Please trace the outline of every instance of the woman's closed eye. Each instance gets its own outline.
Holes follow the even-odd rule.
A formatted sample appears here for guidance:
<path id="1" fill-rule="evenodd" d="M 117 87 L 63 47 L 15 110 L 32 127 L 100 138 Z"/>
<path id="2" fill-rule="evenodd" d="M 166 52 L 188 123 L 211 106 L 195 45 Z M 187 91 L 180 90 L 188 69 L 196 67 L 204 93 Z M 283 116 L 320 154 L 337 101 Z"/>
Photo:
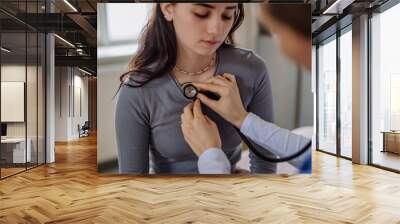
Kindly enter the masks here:
<path id="1" fill-rule="evenodd" d="M 205 13 L 202 13 L 194 12 L 194 15 L 199 18 L 201 19 L 205 19 L 209 17 L 210 15 L 210 13 L 209 12 Z M 233 15 L 227 15 L 223 14 L 222 17 L 223 20 L 231 20 L 233 17 Z"/>
<path id="2" fill-rule="evenodd" d="M 222 15 L 222 18 L 226 20 L 231 20 L 233 17 L 233 15 Z"/>
<path id="3" fill-rule="evenodd" d="M 203 19 L 208 17 L 210 13 L 206 12 L 208 13 L 200 13 L 194 12 L 194 15 L 198 17 L 198 18 L 202 18 Z"/>

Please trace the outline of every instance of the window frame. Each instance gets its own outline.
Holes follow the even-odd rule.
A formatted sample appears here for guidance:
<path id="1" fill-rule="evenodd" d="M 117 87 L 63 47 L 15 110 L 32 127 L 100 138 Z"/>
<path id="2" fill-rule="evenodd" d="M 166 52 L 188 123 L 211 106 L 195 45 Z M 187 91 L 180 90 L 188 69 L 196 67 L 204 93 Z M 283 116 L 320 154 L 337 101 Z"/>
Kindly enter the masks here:
<path id="1" fill-rule="evenodd" d="M 316 44 L 316 88 L 317 92 L 316 99 L 316 140 L 316 150 L 324 153 L 348 160 L 352 161 L 352 158 L 342 155 L 341 150 L 341 124 L 340 111 L 341 113 L 340 106 L 341 101 L 340 92 L 341 77 L 340 58 L 340 37 L 348 32 L 352 32 L 352 21 L 341 28 L 336 30 L 336 32 L 323 39 L 319 40 Z M 319 71 L 319 48 L 321 44 L 325 44 L 331 41 L 336 41 L 336 102 L 336 152 L 334 153 L 328 151 L 320 148 L 319 135 L 320 135 L 319 124 L 320 119 L 319 114 L 320 110 L 319 93 L 319 80 L 320 76 Z M 346 17 L 343 19 L 349 19 Z M 339 20 L 338 23 L 342 21 Z"/>

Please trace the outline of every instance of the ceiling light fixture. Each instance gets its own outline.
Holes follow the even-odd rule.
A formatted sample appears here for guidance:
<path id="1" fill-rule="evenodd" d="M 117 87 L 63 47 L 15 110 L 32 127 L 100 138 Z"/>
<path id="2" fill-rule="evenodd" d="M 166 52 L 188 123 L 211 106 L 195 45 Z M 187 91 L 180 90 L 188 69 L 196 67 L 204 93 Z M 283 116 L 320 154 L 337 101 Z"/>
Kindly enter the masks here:
<path id="1" fill-rule="evenodd" d="M 78 70 L 79 70 L 84 73 L 90 76 L 94 75 L 93 74 L 89 72 L 78 67 L 77 66 Z"/>
<path id="2" fill-rule="evenodd" d="M 1 51 L 3 51 L 7 53 L 10 53 L 12 51 L 6 48 L 2 47 L 1 46 Z"/>
<path id="3" fill-rule="evenodd" d="M 64 0 L 64 1 L 73 11 L 78 12 L 78 10 L 69 2 L 67 1 L 69 0 Z"/>
<path id="4" fill-rule="evenodd" d="M 331 4 L 328 8 L 324 10 L 322 14 L 326 15 L 331 14 L 342 14 L 344 9 L 346 8 L 356 0 L 337 0 L 332 4 Z"/>
<path id="5" fill-rule="evenodd" d="M 56 34 L 54 34 L 55 36 L 56 37 L 65 43 L 73 48 L 76 48 L 75 45 L 74 45 L 65 39 L 60 36 Z"/>

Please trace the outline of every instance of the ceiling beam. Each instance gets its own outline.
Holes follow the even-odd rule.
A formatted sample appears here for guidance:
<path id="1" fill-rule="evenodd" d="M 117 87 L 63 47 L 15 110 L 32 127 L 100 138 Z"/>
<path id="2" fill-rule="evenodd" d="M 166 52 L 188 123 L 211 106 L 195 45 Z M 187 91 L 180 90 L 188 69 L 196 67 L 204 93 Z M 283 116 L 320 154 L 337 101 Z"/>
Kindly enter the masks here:
<path id="1" fill-rule="evenodd" d="M 55 56 L 55 65 L 58 66 L 76 66 L 87 67 L 94 71 L 96 71 L 97 65 L 97 58 L 88 56 Z"/>
<path id="2" fill-rule="evenodd" d="M 91 45 L 89 46 L 96 46 L 97 44 L 97 30 L 88 22 L 86 18 L 79 14 L 68 14 L 67 16 L 72 20 L 78 25 L 82 28 L 83 31 L 90 37 L 85 40 Z"/>

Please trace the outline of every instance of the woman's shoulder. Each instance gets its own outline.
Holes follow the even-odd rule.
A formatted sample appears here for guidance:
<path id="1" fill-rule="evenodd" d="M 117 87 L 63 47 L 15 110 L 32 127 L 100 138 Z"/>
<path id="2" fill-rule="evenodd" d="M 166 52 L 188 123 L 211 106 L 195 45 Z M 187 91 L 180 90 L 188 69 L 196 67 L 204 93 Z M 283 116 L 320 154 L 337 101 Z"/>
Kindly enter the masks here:
<path id="1" fill-rule="evenodd" d="M 238 68 L 248 70 L 253 72 L 258 71 L 261 73 L 265 73 L 266 67 L 265 63 L 263 58 L 258 55 L 252 50 L 243 48 L 231 47 L 227 47 L 225 48 L 220 48 L 221 52 L 222 62 Z"/>
<path id="2" fill-rule="evenodd" d="M 135 104 L 139 102 L 144 102 L 151 101 L 155 97 L 157 97 L 160 93 L 165 92 L 164 90 L 168 88 L 168 83 L 169 81 L 167 75 L 164 75 L 144 82 L 140 80 L 133 77 L 128 77 L 122 82 L 118 92 L 118 100 L 128 101 Z"/>
<path id="3" fill-rule="evenodd" d="M 139 100 L 140 102 L 145 96 L 145 95 L 142 88 L 138 87 L 131 86 L 128 81 L 124 81 L 126 82 L 121 83 L 117 93 L 117 102 L 121 103 L 122 102 L 132 104 L 137 104 Z"/>
<path id="4" fill-rule="evenodd" d="M 157 77 L 152 78 L 146 75 L 140 74 L 136 74 L 125 78 L 124 82 L 122 84 L 127 87 L 131 87 L 139 90 L 133 90 L 136 91 L 146 91 L 146 89 L 149 89 L 160 88 L 164 85 L 169 82 L 168 78 L 168 74 L 164 74 Z"/>

